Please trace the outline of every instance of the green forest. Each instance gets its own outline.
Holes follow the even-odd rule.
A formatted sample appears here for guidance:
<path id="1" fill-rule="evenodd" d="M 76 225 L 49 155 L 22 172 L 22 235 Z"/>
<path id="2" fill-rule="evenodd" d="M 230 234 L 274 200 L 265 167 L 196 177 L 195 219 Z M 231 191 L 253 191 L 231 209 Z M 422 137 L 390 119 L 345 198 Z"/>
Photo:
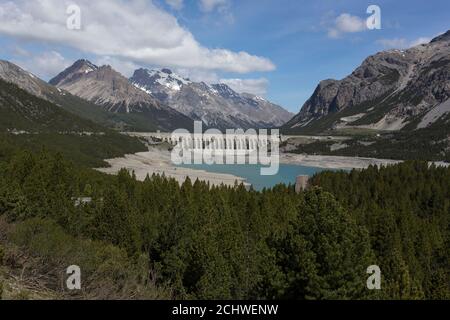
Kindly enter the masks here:
<path id="1" fill-rule="evenodd" d="M 65 158 L 83 167 L 104 167 L 109 165 L 102 159 L 109 159 L 125 155 L 148 150 L 142 142 L 134 138 L 114 132 L 107 132 L 103 134 L 92 134 L 88 135 L 84 134 L 44 133 L 12 135 L 0 132 L 0 161 L 7 161 L 13 157 L 13 155 L 22 150 L 27 150 L 34 153 L 46 150 L 54 154 L 59 153 Z"/>
<path id="2" fill-rule="evenodd" d="M 324 172 L 312 177 L 310 189 L 299 194 L 295 193 L 293 186 L 282 185 L 260 192 L 246 190 L 244 186 L 226 187 L 211 187 L 203 182 L 187 180 L 181 187 L 176 181 L 159 176 L 148 177 L 144 182 L 137 181 L 132 173 L 123 170 L 116 176 L 108 176 L 77 165 L 60 153 L 46 150 L 29 151 L 15 150 L 0 158 L 0 296 L 7 296 L 9 290 L 6 278 L 13 276 L 33 284 L 35 292 L 24 290 L 12 298 L 24 299 L 32 298 L 36 292 L 62 299 L 321 299 L 450 299 L 450 229 L 450 168 L 430 166 L 423 162 L 407 162 L 400 165 L 349 172 Z M 82 268 L 82 291 L 67 291 L 64 286 L 66 268 L 74 263 Z M 382 290 L 367 290 L 367 269 L 370 265 L 379 265 L 382 273 Z M 93 201 L 81 205 L 75 200 L 87 196 Z"/>

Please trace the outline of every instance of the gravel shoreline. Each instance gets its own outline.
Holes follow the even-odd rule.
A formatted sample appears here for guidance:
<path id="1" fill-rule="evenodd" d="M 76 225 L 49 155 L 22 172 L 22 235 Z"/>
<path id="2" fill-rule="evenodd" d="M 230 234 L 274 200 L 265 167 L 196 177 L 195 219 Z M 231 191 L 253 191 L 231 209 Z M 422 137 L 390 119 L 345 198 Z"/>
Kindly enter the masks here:
<path id="1" fill-rule="evenodd" d="M 116 174 L 123 168 L 135 172 L 137 179 L 143 181 L 146 177 L 155 174 L 173 178 L 180 183 L 183 183 L 189 176 L 192 181 L 199 180 L 208 182 L 212 185 L 222 185 L 233 186 L 237 183 L 241 183 L 248 184 L 244 178 L 228 174 L 216 173 L 188 168 L 177 167 L 171 163 L 170 152 L 166 149 L 155 147 L 150 147 L 148 152 L 144 152 L 123 156 L 125 157 L 105 160 L 110 166 L 109 168 L 99 168 L 98 171 L 110 174 Z M 354 169 L 364 169 L 371 165 L 390 165 L 400 163 L 401 161 L 379 159 L 329 156 L 306 155 L 283 153 L 280 157 L 280 163 L 285 164 L 298 165 L 330 169 L 341 169 L 345 170 Z"/>
<path id="2" fill-rule="evenodd" d="M 173 178 L 181 184 L 189 177 L 193 182 L 198 179 L 198 180 L 208 182 L 212 185 L 218 186 L 222 185 L 233 186 L 237 183 L 240 184 L 242 183 L 247 184 L 243 178 L 227 174 L 215 173 L 199 170 L 178 167 L 172 164 L 169 151 L 156 148 L 150 148 L 149 152 L 144 152 L 135 154 L 127 155 L 122 158 L 117 158 L 105 160 L 112 167 L 106 168 L 99 168 L 98 171 L 109 174 L 116 174 L 123 168 L 135 172 L 136 178 L 141 181 L 145 180 L 147 175 L 152 176 L 153 174 L 162 175 L 164 174 L 167 177 Z"/>
<path id="3" fill-rule="evenodd" d="M 371 165 L 384 166 L 397 164 L 403 161 L 383 159 L 353 157 L 335 156 L 309 155 L 285 153 L 281 155 L 280 162 L 284 164 L 290 164 L 314 167 L 329 169 L 342 169 L 346 170 L 353 169 L 365 169 Z"/>

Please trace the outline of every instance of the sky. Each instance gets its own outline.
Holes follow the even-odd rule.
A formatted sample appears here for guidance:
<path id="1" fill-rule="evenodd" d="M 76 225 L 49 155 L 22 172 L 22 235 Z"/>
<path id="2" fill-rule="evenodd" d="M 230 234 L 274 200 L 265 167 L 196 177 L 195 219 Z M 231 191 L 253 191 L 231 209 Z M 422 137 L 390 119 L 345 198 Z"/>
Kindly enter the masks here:
<path id="1" fill-rule="evenodd" d="M 436 36 L 450 29 L 450 0 L 425 1 L 421 0 L 244 0 L 10 0 L 0 0 L 0 59 L 10 60 L 47 81 L 80 58 L 86 58 L 99 65 L 109 64 L 126 76 L 131 76 L 134 70 L 140 67 L 153 68 L 167 67 L 195 81 L 227 84 L 237 91 L 254 93 L 297 113 L 322 79 L 342 79 L 360 65 L 365 58 L 382 50 L 407 48 L 427 42 Z M 367 12 L 370 5 L 376 5 L 380 10 L 380 28 L 368 28 L 367 21 L 373 15 L 373 11 Z"/>

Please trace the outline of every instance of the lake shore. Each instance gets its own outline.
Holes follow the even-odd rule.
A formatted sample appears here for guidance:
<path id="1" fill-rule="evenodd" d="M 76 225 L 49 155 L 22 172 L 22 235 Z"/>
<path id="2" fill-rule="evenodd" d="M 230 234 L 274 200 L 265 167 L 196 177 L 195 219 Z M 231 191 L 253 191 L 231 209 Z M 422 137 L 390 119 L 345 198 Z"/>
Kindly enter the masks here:
<path id="1" fill-rule="evenodd" d="M 301 154 L 283 153 L 280 157 L 280 162 L 283 164 L 289 164 L 306 166 L 337 170 L 365 169 L 371 165 L 384 166 L 397 164 L 403 162 L 396 160 L 381 159 L 369 158 L 334 156 L 311 155 Z"/>
<path id="2" fill-rule="evenodd" d="M 137 179 L 143 181 L 146 177 L 155 174 L 173 178 L 181 184 L 189 177 L 192 181 L 199 180 L 204 181 L 216 186 L 222 185 L 232 186 L 243 183 L 248 185 L 245 178 L 240 177 L 229 174 L 217 173 L 194 169 L 178 167 L 172 164 L 171 159 L 170 151 L 162 147 L 149 147 L 149 151 L 140 153 L 127 155 L 121 158 L 117 158 L 105 160 L 111 167 L 97 169 L 98 171 L 109 174 L 116 174 L 123 168 L 135 172 Z M 284 153 L 280 157 L 280 164 L 298 165 L 326 169 L 339 170 L 362 169 L 366 168 L 371 165 L 389 165 L 399 163 L 402 161 L 365 158 L 361 158 L 330 156 L 307 155 Z"/>
<path id="3" fill-rule="evenodd" d="M 104 160 L 111 166 L 108 168 L 99 168 L 98 171 L 109 174 L 117 174 L 120 170 L 124 168 L 130 171 L 134 171 L 137 179 L 141 181 L 145 180 L 147 175 L 152 176 L 153 174 L 166 176 L 174 179 L 182 185 L 188 176 L 193 182 L 197 180 L 208 182 L 211 185 L 218 186 L 222 185 L 231 186 L 242 183 L 247 184 L 243 178 L 227 174 L 213 173 L 201 170 L 197 170 L 186 168 L 178 167 L 172 164 L 169 151 L 162 148 L 154 147 L 150 147 L 148 152 L 144 152 L 123 156 L 125 157 Z"/>

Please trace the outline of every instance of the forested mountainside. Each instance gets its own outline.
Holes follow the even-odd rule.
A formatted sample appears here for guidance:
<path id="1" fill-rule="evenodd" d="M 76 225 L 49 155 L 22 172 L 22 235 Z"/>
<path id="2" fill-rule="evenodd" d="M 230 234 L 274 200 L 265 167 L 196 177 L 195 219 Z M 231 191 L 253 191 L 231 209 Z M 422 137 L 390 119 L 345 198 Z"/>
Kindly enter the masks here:
<path id="1" fill-rule="evenodd" d="M 21 89 L 14 84 L 6 82 L 0 79 L 0 131 L 25 131 L 34 133 L 39 132 L 100 132 L 106 129 L 88 120 L 81 118 L 66 111 L 46 100 L 30 94 L 26 91 Z"/>
<path id="2" fill-rule="evenodd" d="M 308 144 L 300 144 L 293 146 L 289 146 L 289 152 L 305 154 L 314 154 L 357 157 L 363 157 L 387 159 L 404 160 L 443 161 L 450 163 L 450 114 L 445 115 L 428 127 L 412 131 L 403 131 L 395 133 L 382 133 L 378 134 L 369 131 L 357 133 L 350 131 L 349 139 L 339 143 L 331 141 L 318 141 Z"/>
<path id="3" fill-rule="evenodd" d="M 368 230 L 372 248 L 380 264 L 386 289 L 390 292 L 392 298 L 401 299 L 408 298 L 449 299 L 450 287 L 450 257 L 449 253 L 450 239 L 450 168 L 436 167 L 425 162 L 415 161 L 381 168 L 373 167 L 361 171 L 355 170 L 349 173 L 324 172 L 317 175 L 311 180 L 312 185 L 320 186 L 323 191 L 330 192 L 356 220 Z"/>
<path id="4" fill-rule="evenodd" d="M 132 153 L 146 150 L 145 145 L 135 138 L 125 136 L 101 126 L 89 120 L 84 119 L 68 112 L 45 99 L 32 95 L 14 84 L 6 82 L 0 79 L 0 159 L 9 157 L 14 151 L 25 149 L 37 152 L 43 149 L 61 153 L 78 164 L 94 167 L 106 166 L 104 159 L 122 156 L 128 153 Z"/>
<path id="5" fill-rule="evenodd" d="M 139 182 L 125 170 L 117 176 L 108 176 L 86 169 L 78 168 L 60 156 L 45 152 L 36 154 L 20 151 L 0 161 L 0 286 L 3 296 L 17 298 L 38 297 L 110 299 L 116 298 L 217 299 L 446 299 L 450 298 L 449 277 L 449 229 L 450 169 L 412 162 L 385 168 L 371 168 L 362 171 L 322 173 L 314 177 L 309 190 L 296 194 L 293 187 L 281 185 L 262 192 L 248 191 L 243 187 L 211 187 L 204 183 L 187 180 L 181 187 L 176 181 L 157 176 L 149 177 L 143 182 Z M 75 263 L 83 269 L 83 290 L 75 294 L 63 290 L 60 285 L 67 267 Z M 370 291 L 366 289 L 367 266 L 379 265 L 382 271 L 382 291 Z M 77 206 L 74 198 L 91 197 L 92 202 Z"/>

